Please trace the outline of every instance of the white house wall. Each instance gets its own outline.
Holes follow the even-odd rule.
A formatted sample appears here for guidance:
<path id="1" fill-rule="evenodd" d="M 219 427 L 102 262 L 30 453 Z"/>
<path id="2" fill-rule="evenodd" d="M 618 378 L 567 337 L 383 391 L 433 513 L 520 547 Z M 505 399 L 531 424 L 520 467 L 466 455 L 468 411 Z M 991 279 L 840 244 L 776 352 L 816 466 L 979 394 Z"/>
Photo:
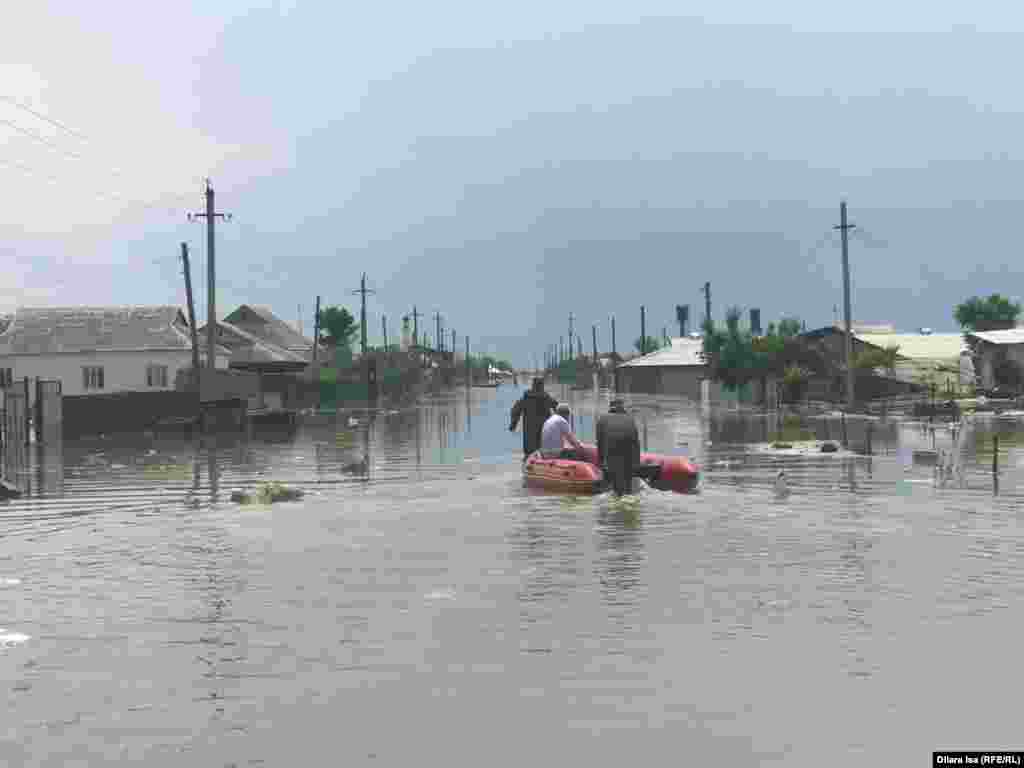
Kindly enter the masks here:
<path id="1" fill-rule="evenodd" d="M 178 370 L 191 368 L 192 358 L 189 349 L 178 352 L 118 352 L 70 354 L 58 354 L 42 356 L 0 356 L 0 368 L 11 368 L 15 382 L 22 381 L 26 376 L 30 378 L 30 397 L 34 398 L 34 379 L 61 380 L 63 395 L 101 394 L 130 391 L 149 391 L 172 390 Z M 101 366 L 104 370 L 104 387 L 100 389 L 85 389 L 83 385 L 83 370 L 84 366 Z M 146 371 L 150 364 L 168 366 L 167 387 L 147 386 Z M 229 357 L 219 355 L 215 365 L 219 369 L 228 369 Z"/>

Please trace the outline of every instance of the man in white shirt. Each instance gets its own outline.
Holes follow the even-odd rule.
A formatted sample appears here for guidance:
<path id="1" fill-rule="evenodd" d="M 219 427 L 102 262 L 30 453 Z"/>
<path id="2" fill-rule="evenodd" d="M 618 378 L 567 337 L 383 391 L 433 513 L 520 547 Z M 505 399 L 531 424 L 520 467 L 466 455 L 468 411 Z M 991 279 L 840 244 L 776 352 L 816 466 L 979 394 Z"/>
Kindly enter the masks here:
<path id="1" fill-rule="evenodd" d="M 548 458 L 564 458 L 577 459 L 582 448 L 581 444 L 573 433 L 568 421 L 570 414 L 570 410 L 567 404 L 562 403 L 557 406 L 556 412 L 546 420 L 542 428 L 540 453 Z"/>

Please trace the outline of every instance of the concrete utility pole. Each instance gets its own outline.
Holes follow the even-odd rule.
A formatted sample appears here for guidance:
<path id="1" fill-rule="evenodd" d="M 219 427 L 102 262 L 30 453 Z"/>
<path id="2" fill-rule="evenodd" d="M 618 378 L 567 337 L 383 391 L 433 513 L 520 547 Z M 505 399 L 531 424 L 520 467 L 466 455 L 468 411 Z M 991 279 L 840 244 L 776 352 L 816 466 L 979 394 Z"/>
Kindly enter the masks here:
<path id="1" fill-rule="evenodd" d="M 597 350 L 596 335 L 596 325 L 592 325 L 592 341 L 593 359 L 596 364 L 598 354 Z"/>
<path id="2" fill-rule="evenodd" d="M 646 354 L 646 347 L 645 324 L 645 308 L 642 304 L 641 309 L 641 345 L 640 354 L 641 356 Z"/>
<path id="3" fill-rule="evenodd" d="M 467 388 L 471 387 L 472 383 L 472 376 L 470 352 L 470 343 L 468 335 L 465 338 L 465 348 L 466 376 Z"/>
<path id="4" fill-rule="evenodd" d="M 843 280 L 844 292 L 844 311 L 846 366 L 847 370 L 847 408 L 852 408 L 854 404 L 854 375 L 852 363 L 853 350 L 849 263 L 848 254 L 848 230 L 855 228 L 853 224 L 847 223 L 847 213 L 846 202 L 842 201 L 840 207 L 841 223 L 833 228 L 841 230 Z"/>
<path id="5" fill-rule="evenodd" d="M 569 348 L 569 357 L 572 357 L 572 341 L 574 337 L 573 334 L 573 315 L 571 312 L 569 315 L 569 332 L 568 336 Z"/>
<path id="6" fill-rule="evenodd" d="M 417 312 L 417 307 L 414 305 L 412 316 L 413 318 L 413 347 L 418 346 L 419 342 L 418 331 L 418 319 L 421 315 Z"/>
<path id="7" fill-rule="evenodd" d="M 563 349 L 564 337 L 560 336 L 559 341 L 559 366 L 564 359 L 563 353 Z"/>
<path id="8" fill-rule="evenodd" d="M 435 337 L 437 340 L 437 351 L 440 351 L 443 344 L 443 340 L 441 334 L 441 321 L 439 312 L 435 312 Z"/>
<path id="9" fill-rule="evenodd" d="M 387 353 L 388 351 L 388 340 L 386 319 L 386 315 L 382 315 L 382 331 L 384 340 L 383 345 L 384 352 Z"/>
<path id="10" fill-rule="evenodd" d="M 314 341 L 312 358 L 315 363 L 318 358 L 319 335 L 320 331 L 320 308 L 321 298 L 318 294 L 316 298 L 315 308 L 314 329 Z"/>
<path id="11" fill-rule="evenodd" d="M 215 335 L 217 323 L 215 301 L 215 219 L 220 218 L 231 221 L 231 214 L 219 213 L 215 212 L 214 190 L 210 184 L 210 180 L 206 178 L 206 187 L 205 191 L 206 207 L 204 213 L 188 214 L 189 221 L 199 218 L 205 218 L 207 226 L 208 287 L 207 350 L 207 367 L 211 370 L 215 370 Z"/>
<path id="12" fill-rule="evenodd" d="M 366 294 L 375 294 L 375 291 L 366 288 L 366 275 L 364 271 L 362 275 L 360 288 L 351 292 L 353 295 L 357 294 L 361 294 L 361 321 L 360 325 L 361 337 L 361 354 L 365 359 L 367 348 L 366 304 Z"/>
<path id="13" fill-rule="evenodd" d="M 192 347 L 192 360 L 194 375 L 197 380 L 200 364 L 197 330 L 195 320 L 194 306 L 191 282 L 189 256 L 187 243 L 182 242 L 181 247 L 186 290 L 187 307 Z"/>
<path id="14" fill-rule="evenodd" d="M 611 318 L 611 348 L 613 356 L 617 356 L 616 341 L 616 333 L 615 318 L 613 315 Z"/>
<path id="15" fill-rule="evenodd" d="M 711 286 L 710 282 L 706 282 L 703 291 L 705 295 L 705 304 L 706 308 L 705 323 L 710 325 L 711 321 Z"/>

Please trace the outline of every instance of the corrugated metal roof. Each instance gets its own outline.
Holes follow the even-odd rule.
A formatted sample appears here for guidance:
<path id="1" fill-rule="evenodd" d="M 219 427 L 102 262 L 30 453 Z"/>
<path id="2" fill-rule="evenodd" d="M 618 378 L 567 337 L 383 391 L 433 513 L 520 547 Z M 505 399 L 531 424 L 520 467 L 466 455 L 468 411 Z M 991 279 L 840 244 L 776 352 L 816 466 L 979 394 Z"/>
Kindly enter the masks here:
<path id="1" fill-rule="evenodd" d="M 219 337 L 222 343 L 231 350 L 231 363 L 288 362 L 297 362 L 304 363 L 311 362 L 301 353 L 280 347 L 224 320 L 218 320 Z M 207 326 L 203 325 L 199 330 L 201 334 L 205 332 Z"/>
<path id="2" fill-rule="evenodd" d="M 179 351 L 192 349 L 188 327 L 180 308 L 164 304 L 160 306 L 106 307 L 20 308 L 0 335 L 0 355 L 41 355 L 86 352 L 121 351 Z M 219 348 L 218 353 L 228 354 L 228 350 Z"/>
<path id="3" fill-rule="evenodd" d="M 855 338 L 879 347 L 899 346 L 899 356 L 912 359 L 931 360 L 956 360 L 967 347 L 962 334 L 956 333 L 925 334 L 903 333 L 887 333 L 883 334 L 867 333 L 854 333 Z"/>
<path id="4" fill-rule="evenodd" d="M 703 340 L 681 337 L 671 339 L 671 346 L 640 357 L 634 358 L 623 365 L 628 367 L 651 366 L 674 367 L 705 366 L 702 356 Z"/>
<path id="5" fill-rule="evenodd" d="M 969 335 L 990 343 L 1000 345 L 1011 345 L 1024 343 L 1024 328 L 1016 328 L 1012 329 L 970 333 Z"/>
<path id="6" fill-rule="evenodd" d="M 313 341 L 298 332 L 296 328 L 279 318 L 267 307 L 248 305 L 241 305 L 223 320 L 278 347 L 304 354 L 306 360 L 311 360 Z"/>

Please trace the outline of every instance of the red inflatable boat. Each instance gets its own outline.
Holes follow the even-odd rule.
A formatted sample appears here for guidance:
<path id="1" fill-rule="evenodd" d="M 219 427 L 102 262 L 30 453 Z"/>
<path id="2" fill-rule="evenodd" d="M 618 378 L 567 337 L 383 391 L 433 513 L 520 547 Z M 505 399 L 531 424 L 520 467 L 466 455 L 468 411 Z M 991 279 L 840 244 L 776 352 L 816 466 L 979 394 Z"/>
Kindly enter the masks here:
<path id="1" fill-rule="evenodd" d="M 538 451 L 527 457 L 523 463 L 523 472 L 526 483 L 535 487 L 581 494 L 598 494 L 605 490 L 604 474 L 595 463 L 565 459 L 551 459 L 543 457 Z"/>
<path id="2" fill-rule="evenodd" d="M 583 449 L 586 461 L 545 458 L 538 453 L 531 454 L 523 463 L 524 478 L 529 485 L 551 489 L 581 493 L 600 493 L 607 489 L 605 478 L 597 462 L 597 449 L 595 445 L 583 443 Z M 641 464 L 650 466 L 657 466 L 657 470 L 648 485 L 658 490 L 688 493 L 695 491 L 699 481 L 699 468 L 685 457 L 648 453 L 641 453 Z"/>

